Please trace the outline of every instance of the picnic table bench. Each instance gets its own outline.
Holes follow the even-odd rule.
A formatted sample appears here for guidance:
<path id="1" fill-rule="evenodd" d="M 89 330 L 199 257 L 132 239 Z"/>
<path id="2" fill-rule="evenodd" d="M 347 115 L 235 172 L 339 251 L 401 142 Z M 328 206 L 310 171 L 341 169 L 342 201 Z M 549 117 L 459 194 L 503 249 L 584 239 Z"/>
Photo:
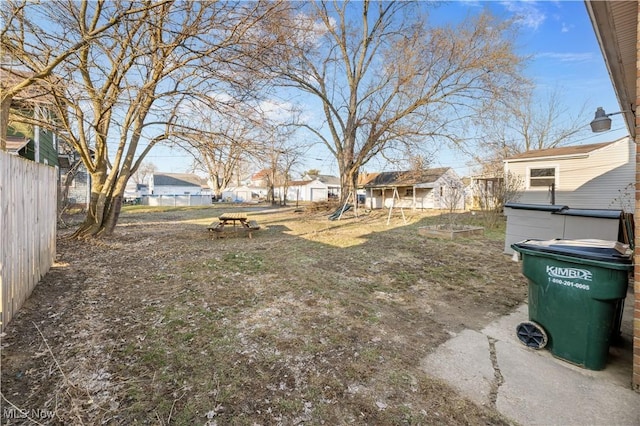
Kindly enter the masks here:
<path id="1" fill-rule="evenodd" d="M 246 213 L 239 212 L 241 213 L 223 213 L 218 218 L 218 222 L 214 221 L 208 226 L 208 230 L 214 233 L 217 239 L 230 233 L 237 233 L 241 231 L 246 232 L 249 238 L 252 238 L 252 232 L 259 230 L 262 227 L 254 220 L 248 220 Z"/>

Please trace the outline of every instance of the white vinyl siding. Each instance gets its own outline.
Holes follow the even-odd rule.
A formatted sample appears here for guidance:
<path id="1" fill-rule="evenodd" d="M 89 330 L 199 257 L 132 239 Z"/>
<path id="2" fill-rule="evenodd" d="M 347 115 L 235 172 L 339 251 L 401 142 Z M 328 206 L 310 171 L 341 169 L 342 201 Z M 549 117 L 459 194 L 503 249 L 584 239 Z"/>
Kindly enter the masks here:
<path id="1" fill-rule="evenodd" d="M 313 181 L 298 185 L 292 185 L 287 188 L 287 201 L 309 201 L 316 202 L 327 201 L 329 192 L 327 185 L 316 178 Z M 284 190 L 284 187 L 279 189 Z"/>
<path id="2" fill-rule="evenodd" d="M 187 195 L 192 194 L 201 195 L 201 187 L 197 186 L 185 186 L 163 185 L 156 185 L 152 187 L 153 195 Z"/>
<path id="3" fill-rule="evenodd" d="M 505 170 L 520 176 L 523 183 L 523 189 L 517 202 L 535 204 L 551 204 L 551 193 L 548 186 L 534 187 L 529 186 L 529 170 L 556 167 L 555 204 L 568 206 L 574 208 L 605 209 L 623 209 L 628 212 L 633 211 L 634 201 L 635 163 L 635 148 L 633 142 L 630 138 L 623 138 L 615 143 L 589 153 L 573 156 L 550 158 L 538 158 L 523 160 L 505 161 Z"/>

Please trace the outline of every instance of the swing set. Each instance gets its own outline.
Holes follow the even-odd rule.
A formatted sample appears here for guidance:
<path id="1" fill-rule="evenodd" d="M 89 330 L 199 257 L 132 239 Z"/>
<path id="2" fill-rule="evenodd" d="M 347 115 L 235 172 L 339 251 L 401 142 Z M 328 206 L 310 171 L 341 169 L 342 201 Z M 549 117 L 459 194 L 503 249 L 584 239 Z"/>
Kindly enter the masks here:
<path id="1" fill-rule="evenodd" d="M 399 193 L 398 192 L 396 187 L 394 187 L 390 205 L 389 206 L 389 210 L 387 220 L 387 225 L 389 225 L 393 209 L 395 205 L 396 200 L 400 201 Z M 400 209 L 403 220 L 403 223 L 406 224 L 407 220 L 405 216 L 403 207 L 401 206 L 400 205 Z"/>
<path id="2" fill-rule="evenodd" d="M 353 192 L 350 192 L 343 205 L 329 216 L 329 220 L 340 220 L 344 213 L 352 209 L 354 213 L 355 217 L 358 217 L 358 203 L 357 194 Z M 391 224 L 390 223 L 391 217 L 396 204 L 396 199 L 399 203 L 400 199 L 399 194 L 397 188 L 393 187 L 393 194 L 391 200 L 389 204 L 389 209 L 387 219 L 387 225 Z M 407 220 L 402 206 L 399 206 L 402 217 L 404 223 L 406 224 Z"/>

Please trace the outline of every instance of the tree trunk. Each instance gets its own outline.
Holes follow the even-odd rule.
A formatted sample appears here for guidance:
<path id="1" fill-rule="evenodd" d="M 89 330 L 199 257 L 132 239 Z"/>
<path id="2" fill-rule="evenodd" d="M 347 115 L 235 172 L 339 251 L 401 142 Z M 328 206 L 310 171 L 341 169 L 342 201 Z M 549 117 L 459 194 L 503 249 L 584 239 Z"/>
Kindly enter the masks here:
<path id="1" fill-rule="evenodd" d="M 107 198 L 103 203 L 93 203 L 94 196 L 92 194 L 92 200 L 84 221 L 74 233 L 71 238 L 82 238 L 105 237 L 113 234 L 116 225 L 118 221 L 122 206 L 123 196 L 119 195 Z"/>
<path id="2" fill-rule="evenodd" d="M 106 175 L 102 172 L 91 173 L 92 182 L 92 191 L 89 206 L 85 220 L 74 233 L 70 238 L 82 238 L 105 237 L 113 234 L 119 218 L 123 201 L 123 196 L 128 178 L 120 176 L 117 180 L 104 182 L 104 178 Z"/>
<path id="3" fill-rule="evenodd" d="M 123 198 L 122 194 L 118 194 L 111 199 L 110 207 L 105 217 L 102 228 L 99 232 L 99 236 L 103 235 L 107 236 L 113 234 L 116 225 L 121 211 Z"/>
<path id="4" fill-rule="evenodd" d="M 350 166 L 344 168 L 340 170 L 341 188 L 341 196 L 340 203 L 343 204 L 346 202 L 352 202 L 357 201 L 357 196 L 358 168 Z"/>
<path id="5" fill-rule="evenodd" d="M 104 203 L 99 203 L 103 206 L 99 206 L 98 200 L 100 195 L 92 192 L 88 210 L 84 221 L 72 235 L 71 238 L 89 238 L 97 236 L 102 228 L 102 218 L 104 215 Z"/>

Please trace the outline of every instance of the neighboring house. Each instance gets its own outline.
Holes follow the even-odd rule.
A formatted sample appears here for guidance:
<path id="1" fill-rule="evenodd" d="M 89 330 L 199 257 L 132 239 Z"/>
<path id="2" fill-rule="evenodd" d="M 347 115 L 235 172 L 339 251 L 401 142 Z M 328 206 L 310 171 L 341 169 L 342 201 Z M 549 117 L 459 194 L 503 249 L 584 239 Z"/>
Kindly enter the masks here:
<path id="1" fill-rule="evenodd" d="M 90 178 L 82 165 L 77 163 L 77 158 L 64 151 L 69 151 L 66 145 L 55 133 L 40 126 L 24 123 L 32 118 L 37 118 L 42 121 L 55 122 L 56 118 L 51 107 L 53 101 L 51 97 L 37 85 L 31 85 L 12 100 L 10 111 L 10 120 L 7 132 L 7 151 L 11 153 L 38 163 L 59 167 L 58 174 L 59 209 L 70 205 L 87 205 L 90 194 Z M 24 76 L 25 72 L 10 71 L 5 69 L 0 69 L 0 80 L 11 84 L 21 80 Z"/>
<path id="2" fill-rule="evenodd" d="M 334 176 L 317 174 L 319 175 L 312 175 L 306 174 L 300 179 L 304 181 L 317 179 L 322 183 L 326 185 L 328 194 L 328 198 L 332 199 L 339 198 L 341 193 L 341 185 L 340 178 Z"/>
<path id="3" fill-rule="evenodd" d="M 142 197 L 149 195 L 148 185 L 143 183 L 137 183 L 131 180 L 127 184 L 123 196 L 126 203 L 139 203 Z"/>
<path id="4" fill-rule="evenodd" d="M 53 100 L 44 90 L 37 85 L 30 85 L 12 99 L 9 115 L 9 124 L 7 130 L 7 151 L 36 162 L 58 167 L 58 138 L 56 134 L 37 125 L 27 124 L 26 121 L 35 118 L 42 122 L 52 123 L 56 121 L 52 106 Z M 29 72 L 7 69 L 0 69 L 0 81 L 7 84 L 18 84 Z"/>
<path id="5" fill-rule="evenodd" d="M 484 176 L 474 176 L 462 180 L 465 181 L 465 195 L 471 210 L 492 210 L 499 207 L 503 203 L 502 197 L 504 193 L 504 176 Z"/>
<path id="6" fill-rule="evenodd" d="M 36 83 L 26 88 L 13 99 L 10 109 L 9 123 L 7 131 L 7 151 L 38 163 L 59 167 L 58 179 L 59 201 L 59 207 L 70 205 L 87 205 L 90 194 L 90 178 L 84 167 L 77 162 L 77 157 L 72 155 L 63 140 L 59 138 L 57 134 L 40 126 L 26 123 L 29 119 L 36 118 L 41 122 L 55 123 L 57 119 L 52 107 L 53 99 L 41 88 Z M 26 76 L 27 72 L 13 69 L 0 69 L 0 79 L 3 83 L 14 84 L 20 81 Z M 67 186 L 67 178 L 70 179 Z"/>
<path id="7" fill-rule="evenodd" d="M 59 166 L 57 148 L 54 135 L 50 132 L 45 132 L 37 128 L 35 130 L 39 136 L 34 138 L 22 135 L 16 136 L 7 136 L 7 152 L 40 163 L 53 166 Z"/>
<path id="8" fill-rule="evenodd" d="M 327 201 L 329 197 L 329 191 L 327 185 L 318 179 L 311 180 L 289 181 L 287 189 L 287 201 L 305 201 L 318 202 Z M 283 192 L 284 188 L 279 189 Z"/>
<path id="9" fill-rule="evenodd" d="M 464 209 L 464 184 L 452 168 L 439 168 L 411 171 L 403 171 L 360 174 L 358 187 L 366 190 L 365 206 L 372 209 L 379 208 L 400 207 L 418 209 L 450 209 L 459 210 Z"/>
<path id="10" fill-rule="evenodd" d="M 252 187 L 256 187 L 265 188 L 269 186 L 269 177 L 272 171 L 268 169 L 263 169 L 258 172 L 254 173 L 249 179 L 248 186 Z"/>
<path id="11" fill-rule="evenodd" d="M 231 202 L 239 202 L 243 203 L 252 202 L 257 202 L 266 199 L 267 189 L 265 188 L 253 187 L 244 185 L 236 187 L 229 187 L 223 190 L 222 195 L 222 201 Z"/>
<path id="12" fill-rule="evenodd" d="M 89 204 L 90 198 L 90 184 L 91 180 L 88 171 L 82 162 L 78 157 L 71 154 L 59 154 L 59 165 L 60 185 L 63 202 L 71 206 L 84 206 Z"/>
<path id="13" fill-rule="evenodd" d="M 525 204 L 545 204 L 566 205 L 572 208 L 605 209 L 622 209 L 628 212 L 633 211 L 635 196 L 635 147 L 631 138 L 625 137 L 616 141 L 586 145 L 561 147 L 541 150 L 530 151 L 504 159 L 505 172 L 522 178 L 523 186 L 518 202 Z"/>
<path id="14" fill-rule="evenodd" d="M 194 174 L 176 173 L 154 173 L 150 178 L 148 190 L 150 195 L 210 195 L 211 191 L 206 184 L 205 180 Z"/>
<path id="15" fill-rule="evenodd" d="M 74 150 L 62 140 L 58 147 L 59 183 L 61 190 L 61 197 L 60 201 L 61 205 L 76 206 L 76 207 L 87 206 L 87 208 L 90 201 L 91 189 L 91 177 L 78 152 Z M 95 153 L 91 150 L 91 156 Z"/>
<path id="16" fill-rule="evenodd" d="M 136 191 L 139 196 L 145 196 L 149 194 L 149 191 L 148 184 L 140 183 L 138 184 L 136 184 Z"/>

